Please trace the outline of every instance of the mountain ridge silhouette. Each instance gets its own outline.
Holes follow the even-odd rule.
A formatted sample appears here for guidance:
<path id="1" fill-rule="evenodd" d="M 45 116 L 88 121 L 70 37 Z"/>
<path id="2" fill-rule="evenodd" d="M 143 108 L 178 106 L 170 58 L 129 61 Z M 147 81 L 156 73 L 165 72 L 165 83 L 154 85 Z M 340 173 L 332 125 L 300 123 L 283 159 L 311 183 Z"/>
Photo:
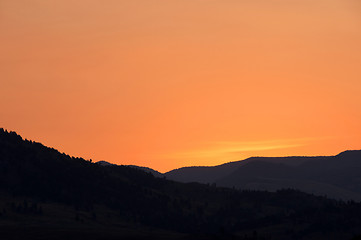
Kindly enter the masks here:
<path id="1" fill-rule="evenodd" d="M 216 184 L 225 187 L 235 187 L 240 189 L 261 190 L 273 191 L 285 188 L 292 188 L 321 196 L 326 195 L 335 199 L 354 200 L 361 201 L 361 175 L 361 150 L 346 150 L 334 156 L 301 156 L 279 157 L 252 157 L 244 160 L 227 163 L 211 167 L 188 167 L 176 169 L 165 173 L 167 179 L 183 182 L 194 182 Z"/>
<path id="2" fill-rule="evenodd" d="M 319 197 L 290 189 L 278 190 L 274 192 L 242 190 L 214 186 L 209 184 L 191 183 L 183 183 L 155 177 L 150 173 L 133 167 L 111 165 L 106 167 L 77 157 L 73 157 L 33 141 L 25 140 L 14 132 L 10 132 L 0 129 L 0 239 L 35 239 L 39 240 L 52 239 L 137 239 L 241 239 L 349 239 L 361 233 L 361 203 L 350 201 L 346 202 Z"/>

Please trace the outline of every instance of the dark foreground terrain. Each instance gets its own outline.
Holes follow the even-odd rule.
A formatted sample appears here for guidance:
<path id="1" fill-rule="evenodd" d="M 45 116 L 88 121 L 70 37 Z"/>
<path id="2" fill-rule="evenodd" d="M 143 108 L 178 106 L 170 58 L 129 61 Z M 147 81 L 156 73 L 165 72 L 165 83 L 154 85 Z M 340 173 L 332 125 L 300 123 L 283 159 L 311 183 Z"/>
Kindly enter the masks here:
<path id="1" fill-rule="evenodd" d="M 350 201 L 333 200 L 300 192 L 296 190 L 280 190 L 275 192 L 255 191 L 244 191 L 228 188 L 220 188 L 213 185 L 190 183 L 186 184 L 155 177 L 151 174 L 132 167 L 110 165 L 104 166 L 79 158 L 74 158 L 38 143 L 22 139 L 18 134 L 0 129 L 0 239 L 161 239 L 357 239 L 361 232 L 361 203 Z"/>

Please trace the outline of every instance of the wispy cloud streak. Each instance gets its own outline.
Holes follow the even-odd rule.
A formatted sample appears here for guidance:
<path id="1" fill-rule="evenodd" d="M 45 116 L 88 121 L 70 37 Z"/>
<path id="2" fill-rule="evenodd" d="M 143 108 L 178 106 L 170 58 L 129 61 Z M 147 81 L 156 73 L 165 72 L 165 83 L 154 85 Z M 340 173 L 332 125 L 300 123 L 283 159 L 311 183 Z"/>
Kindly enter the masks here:
<path id="1" fill-rule="evenodd" d="M 206 144 L 207 146 L 202 148 L 196 149 L 187 150 L 165 154 L 161 156 L 164 158 L 181 159 L 191 159 L 223 157 L 226 158 L 232 156 L 230 155 L 236 156 L 244 153 L 251 152 L 261 152 L 270 150 L 283 149 L 294 148 L 304 146 L 311 140 L 316 140 L 309 138 L 304 138 L 300 139 L 273 140 L 267 141 L 228 141 L 210 142 Z"/>

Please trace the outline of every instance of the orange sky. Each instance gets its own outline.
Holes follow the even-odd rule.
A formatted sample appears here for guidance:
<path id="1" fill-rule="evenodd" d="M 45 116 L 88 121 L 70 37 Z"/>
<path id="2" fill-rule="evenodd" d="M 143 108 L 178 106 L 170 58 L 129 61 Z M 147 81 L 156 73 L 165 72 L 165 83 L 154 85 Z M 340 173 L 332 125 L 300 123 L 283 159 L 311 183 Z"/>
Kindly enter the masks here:
<path id="1" fill-rule="evenodd" d="M 332 155 L 347 149 L 361 149 L 361 4 L 358 0 L 120 0 L 0 0 L 0 127 L 16 131 L 26 138 L 38 141 L 72 155 L 121 164 L 133 164 L 151 167 L 163 172 L 175 168 L 192 165 L 214 165 L 251 156 L 320 155 Z"/>

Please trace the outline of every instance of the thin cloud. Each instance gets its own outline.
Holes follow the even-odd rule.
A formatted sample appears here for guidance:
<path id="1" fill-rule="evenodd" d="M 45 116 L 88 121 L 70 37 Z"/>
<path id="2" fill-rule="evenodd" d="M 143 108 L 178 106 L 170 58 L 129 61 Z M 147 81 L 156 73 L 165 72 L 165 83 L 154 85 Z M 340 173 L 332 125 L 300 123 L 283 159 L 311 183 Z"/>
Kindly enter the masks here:
<path id="1" fill-rule="evenodd" d="M 164 158 L 181 159 L 189 159 L 210 158 L 221 157 L 224 159 L 231 154 L 240 154 L 248 152 L 260 152 L 270 150 L 281 149 L 285 149 L 299 147 L 307 145 L 310 139 L 302 138 L 304 139 L 271 140 L 269 141 L 251 141 L 247 142 L 237 141 L 222 141 L 209 143 L 207 147 L 199 149 L 191 150 L 187 150 L 179 152 L 169 153 L 161 156 Z"/>

